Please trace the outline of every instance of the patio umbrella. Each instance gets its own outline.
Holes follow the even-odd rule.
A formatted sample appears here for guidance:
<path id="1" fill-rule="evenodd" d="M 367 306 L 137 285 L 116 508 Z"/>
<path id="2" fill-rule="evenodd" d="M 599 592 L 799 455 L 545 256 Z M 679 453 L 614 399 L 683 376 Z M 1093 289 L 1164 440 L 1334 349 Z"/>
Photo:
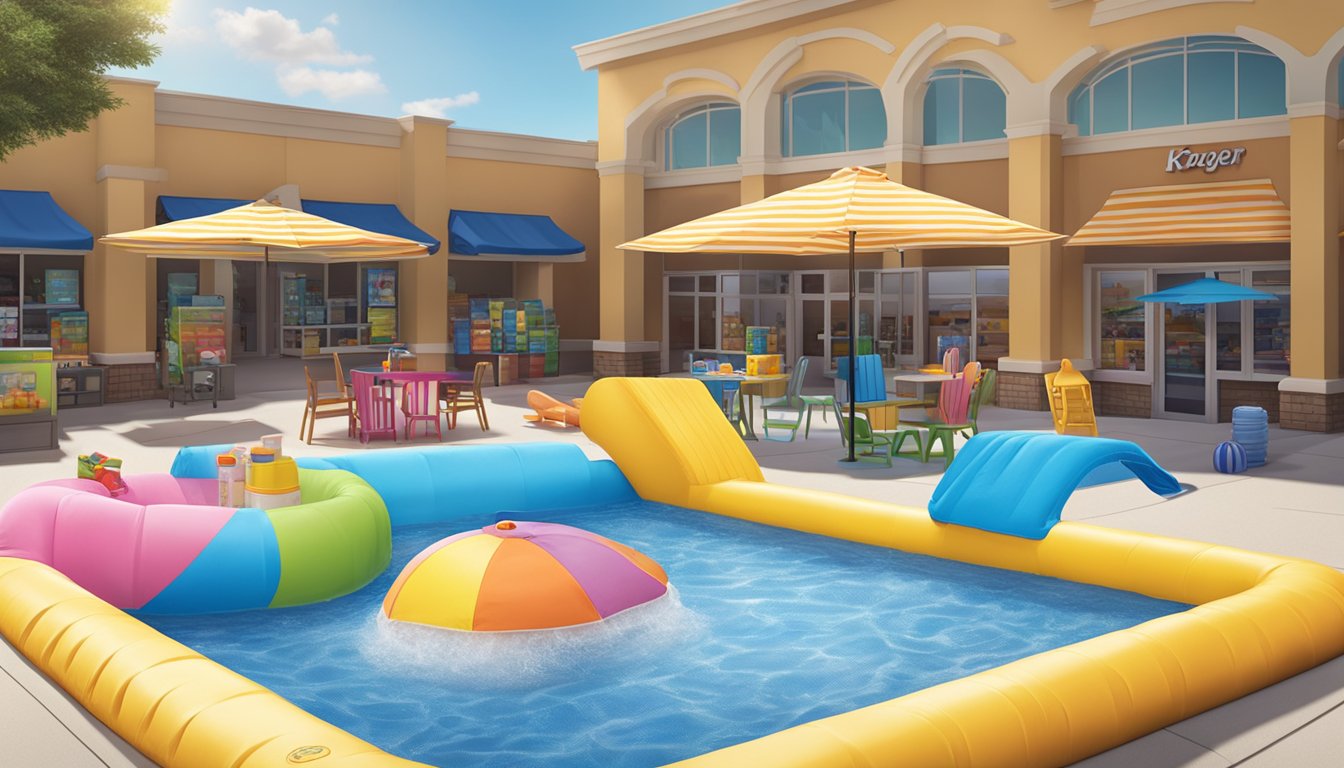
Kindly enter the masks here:
<path id="1" fill-rule="evenodd" d="M 408 259 L 428 256 L 428 245 L 397 237 L 360 229 L 262 200 L 210 215 L 176 221 L 144 229 L 107 235 L 99 239 L 102 243 L 147 254 L 152 257 L 244 260 L 268 262 L 273 252 L 287 261 L 322 263 L 346 261 Z"/>
<path id="2" fill-rule="evenodd" d="M 839 169 L 827 179 L 773 195 L 762 200 L 699 218 L 617 246 L 623 249 L 671 253 L 704 252 L 811 255 L 849 253 L 849 331 L 852 341 L 848 358 L 849 432 L 847 461 L 854 461 L 856 310 L 856 253 L 972 246 L 1010 246 L 1043 242 L 1065 237 L 960 202 L 892 182 L 884 173 L 861 166 Z"/>
<path id="3" fill-rule="evenodd" d="M 1278 295 L 1206 277 L 1181 285 L 1137 297 L 1137 300 L 1150 303 L 1205 304 L 1249 300 L 1278 300 Z"/>

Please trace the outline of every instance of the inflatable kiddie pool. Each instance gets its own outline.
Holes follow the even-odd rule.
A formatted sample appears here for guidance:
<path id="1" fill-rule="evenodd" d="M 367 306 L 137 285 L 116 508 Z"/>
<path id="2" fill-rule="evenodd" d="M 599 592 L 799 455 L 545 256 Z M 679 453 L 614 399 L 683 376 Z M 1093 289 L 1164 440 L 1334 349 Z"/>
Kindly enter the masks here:
<path id="1" fill-rule="evenodd" d="M 885 766 L 1066 765 L 1301 672 L 1344 652 L 1344 574 L 1307 561 L 1070 522 L 1055 523 L 1041 539 L 934 521 L 927 511 L 765 483 L 757 464 L 697 381 L 608 379 L 595 383 L 585 398 L 583 430 L 619 464 L 587 461 L 574 446 L 504 446 L 373 452 L 308 464 L 347 469 L 367 481 L 385 501 L 392 524 L 423 522 L 446 509 L 546 510 L 629 498 L 630 486 L 647 500 L 921 554 L 1103 586 L 1193 605 L 1190 610 L 1037 655 L 881 703 L 802 725 L 685 761 L 697 766 Z M 164 765 L 279 765 L 291 755 L 322 752 L 321 765 L 395 765 L 408 764 L 326 724 L 139 623 L 40 563 L 0 556 L 0 631 L 57 683 L 144 753 Z M 184 477 L 207 466 L 208 450 L 185 455 L 175 474 Z M 499 485 L 501 471 L 518 481 Z"/>

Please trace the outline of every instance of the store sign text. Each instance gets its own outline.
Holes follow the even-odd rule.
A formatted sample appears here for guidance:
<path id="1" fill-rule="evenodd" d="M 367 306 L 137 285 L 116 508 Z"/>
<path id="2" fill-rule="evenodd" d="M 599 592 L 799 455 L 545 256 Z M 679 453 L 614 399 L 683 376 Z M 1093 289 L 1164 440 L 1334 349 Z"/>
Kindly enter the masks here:
<path id="1" fill-rule="evenodd" d="M 1180 149 L 1173 149 L 1169 151 L 1165 172 L 1170 173 L 1201 168 L 1207 173 L 1212 173 L 1224 167 L 1239 165 L 1246 151 L 1245 147 L 1227 148 L 1202 152 L 1194 152 L 1188 147 Z"/>

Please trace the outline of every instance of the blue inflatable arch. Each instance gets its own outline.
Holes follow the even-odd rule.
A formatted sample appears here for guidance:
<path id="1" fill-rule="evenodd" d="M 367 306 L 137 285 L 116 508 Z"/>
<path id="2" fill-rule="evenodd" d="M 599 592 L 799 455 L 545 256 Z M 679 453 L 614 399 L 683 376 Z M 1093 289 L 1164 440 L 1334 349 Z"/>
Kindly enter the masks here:
<path id="1" fill-rule="evenodd" d="M 1106 467 L 1128 470 L 1156 494 L 1170 497 L 1183 491 L 1176 478 L 1158 465 L 1142 448 L 1131 442 L 1106 438 L 1008 431 L 981 433 L 972 438 L 957 455 L 934 492 L 929 507 L 930 516 L 937 522 L 950 523 L 1026 538 L 1043 539 L 1057 522 L 1070 494 Z"/>

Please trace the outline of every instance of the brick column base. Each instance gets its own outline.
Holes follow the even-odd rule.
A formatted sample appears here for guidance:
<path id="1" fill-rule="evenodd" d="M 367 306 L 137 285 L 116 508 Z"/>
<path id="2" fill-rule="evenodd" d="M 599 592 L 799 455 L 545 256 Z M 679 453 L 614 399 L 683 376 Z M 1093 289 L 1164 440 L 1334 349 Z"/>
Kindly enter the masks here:
<path id="1" fill-rule="evenodd" d="M 1277 424 L 1280 420 L 1280 395 L 1277 382 L 1221 380 L 1218 384 L 1219 422 L 1232 422 L 1232 409 L 1238 406 L 1259 406 L 1267 412 L 1269 422 Z"/>
<path id="2" fill-rule="evenodd" d="M 1279 410 L 1280 426 L 1287 429 L 1294 429 L 1318 432 L 1337 432 L 1344 431 L 1344 393 L 1324 394 L 1284 391 L 1280 393 Z"/>
<path id="3" fill-rule="evenodd" d="M 1092 381 L 1093 402 L 1098 415 L 1143 418 L 1152 418 L 1152 385 L 1107 381 Z"/>
<path id="4" fill-rule="evenodd" d="M 998 370 L 996 382 L 996 398 L 998 407 L 1036 411 L 1049 411 L 1049 406 L 1043 376 L 1036 373 L 1026 373 Z"/>
<path id="5" fill-rule="evenodd" d="M 645 352 L 615 352 L 594 350 L 593 355 L 593 364 L 594 378 L 601 378 L 613 376 L 629 377 L 648 376 L 658 376 L 661 372 L 661 353 L 657 351 Z"/>
<path id="6" fill-rule="evenodd" d="M 104 402 L 111 403 L 166 398 L 166 391 L 160 385 L 156 363 L 138 363 L 105 366 L 105 385 Z"/>

